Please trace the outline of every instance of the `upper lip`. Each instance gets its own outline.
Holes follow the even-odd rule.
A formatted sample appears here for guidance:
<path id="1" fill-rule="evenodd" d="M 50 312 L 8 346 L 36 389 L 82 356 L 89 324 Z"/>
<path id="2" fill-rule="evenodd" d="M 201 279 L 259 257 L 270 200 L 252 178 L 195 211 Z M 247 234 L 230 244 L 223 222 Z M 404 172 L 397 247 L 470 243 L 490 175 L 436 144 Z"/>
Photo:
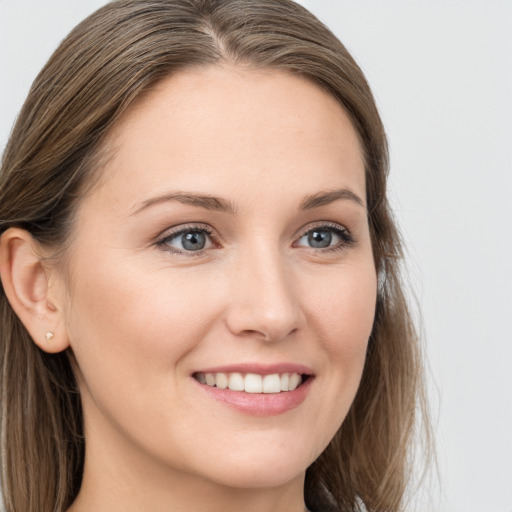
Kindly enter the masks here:
<path id="1" fill-rule="evenodd" d="M 294 373 L 312 376 L 313 372 L 311 368 L 302 364 L 288 363 L 260 364 L 262 363 L 237 363 L 235 364 L 231 364 L 205 368 L 198 369 L 193 373 L 240 373 L 245 374 L 252 373 L 261 375 L 265 375 L 289 373 Z"/>

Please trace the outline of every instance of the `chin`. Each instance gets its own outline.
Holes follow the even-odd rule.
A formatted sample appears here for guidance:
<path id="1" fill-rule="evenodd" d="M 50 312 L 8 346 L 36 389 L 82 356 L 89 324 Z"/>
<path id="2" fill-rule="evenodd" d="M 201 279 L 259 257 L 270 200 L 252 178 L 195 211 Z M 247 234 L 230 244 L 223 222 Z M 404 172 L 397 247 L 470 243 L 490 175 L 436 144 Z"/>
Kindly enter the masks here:
<path id="1" fill-rule="evenodd" d="M 250 453 L 234 450 L 229 457 L 219 458 L 215 461 L 211 460 L 205 461 L 208 468 L 207 475 L 203 472 L 204 476 L 210 480 L 222 485 L 235 488 L 267 488 L 283 486 L 296 479 L 303 480 L 306 469 L 315 459 L 317 455 L 312 456 L 304 450 L 301 454 L 298 441 L 287 447 L 280 446 L 278 441 L 274 445 L 259 447 Z"/>
<path id="2" fill-rule="evenodd" d="M 219 469 L 211 479 L 216 483 L 227 487 L 243 489 L 254 488 L 252 489 L 279 487 L 283 486 L 297 479 L 302 480 L 308 465 L 290 463 L 286 464 L 273 465 L 269 464 L 253 464 L 242 466 L 241 464 L 233 467 Z"/>

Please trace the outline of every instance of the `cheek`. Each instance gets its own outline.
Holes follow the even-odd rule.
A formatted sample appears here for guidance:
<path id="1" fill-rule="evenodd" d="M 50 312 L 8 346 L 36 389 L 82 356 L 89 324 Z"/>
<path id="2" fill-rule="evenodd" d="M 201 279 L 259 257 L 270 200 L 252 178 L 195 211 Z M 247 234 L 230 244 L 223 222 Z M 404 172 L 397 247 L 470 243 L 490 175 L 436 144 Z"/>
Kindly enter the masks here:
<path id="1" fill-rule="evenodd" d="M 202 338 L 208 330 L 215 302 L 196 292 L 186 278 L 165 279 L 165 274 L 158 270 L 139 269 L 133 263 L 124 265 L 122 259 L 109 259 L 114 263 L 109 265 L 98 259 L 83 272 L 73 292 L 68 325 L 71 344 L 80 367 L 83 378 L 90 389 L 105 390 L 124 387 L 134 399 L 164 384 L 158 380 L 166 378 L 166 386 L 176 377 L 170 369 L 179 371 L 181 360 Z"/>
<path id="2" fill-rule="evenodd" d="M 332 278 L 315 294 L 310 293 L 311 305 L 310 325 L 319 336 L 324 367 L 326 371 L 318 381 L 325 403 L 333 404 L 330 408 L 324 407 L 318 414 L 318 422 L 323 421 L 325 426 L 323 443 L 327 444 L 338 429 L 348 412 L 358 389 L 365 361 L 368 340 L 372 330 L 375 310 L 377 282 L 372 262 L 367 265 L 347 266 L 337 273 L 336 278 Z"/>
<path id="3" fill-rule="evenodd" d="M 326 278 L 320 290 L 319 286 L 317 293 L 310 293 L 310 309 L 314 317 L 314 322 L 321 331 L 325 347 L 329 353 L 349 356 L 364 353 L 373 325 L 376 301 L 377 280 L 373 264 L 370 262 L 366 264 L 347 265 L 333 276 Z"/>

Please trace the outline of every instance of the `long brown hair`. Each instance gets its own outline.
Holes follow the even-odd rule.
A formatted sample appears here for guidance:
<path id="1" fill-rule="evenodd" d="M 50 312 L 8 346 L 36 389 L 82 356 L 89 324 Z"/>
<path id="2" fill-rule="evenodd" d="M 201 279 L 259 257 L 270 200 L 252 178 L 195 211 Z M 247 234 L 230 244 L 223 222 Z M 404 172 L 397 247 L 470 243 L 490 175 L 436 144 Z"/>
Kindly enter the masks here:
<path id="1" fill-rule="evenodd" d="M 0 234 L 13 225 L 28 230 L 42 245 L 60 251 L 68 242 L 74 210 L 94 171 L 101 169 L 101 148 L 105 136 L 134 99 L 177 70 L 228 61 L 240 65 L 284 71 L 305 77 L 334 96 L 348 113 L 361 140 L 365 158 L 368 216 L 379 285 L 375 320 L 360 388 L 345 421 L 323 454 L 306 472 L 305 500 L 311 511 L 402 511 L 410 467 L 410 449 L 419 405 L 424 406 L 421 356 L 416 334 L 400 280 L 401 243 L 386 198 L 388 159 L 386 136 L 372 94 L 360 69 L 340 41 L 308 11 L 290 0 L 117 0 L 106 5 L 77 26 L 62 43 L 36 79 L 16 123 L 4 153 L 0 177 Z M 76 496 L 80 487 L 84 456 L 81 403 L 68 352 L 49 354 L 38 349 L 0 290 L 0 334 L 2 482 L 7 512 L 66 511 Z"/>

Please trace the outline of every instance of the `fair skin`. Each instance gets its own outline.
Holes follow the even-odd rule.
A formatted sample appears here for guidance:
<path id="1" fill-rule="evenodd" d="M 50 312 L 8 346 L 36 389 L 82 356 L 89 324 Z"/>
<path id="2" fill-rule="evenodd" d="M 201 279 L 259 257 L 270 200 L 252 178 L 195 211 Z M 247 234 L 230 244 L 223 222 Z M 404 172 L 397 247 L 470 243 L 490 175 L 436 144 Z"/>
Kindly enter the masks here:
<path id="1" fill-rule="evenodd" d="M 128 110 L 105 142 L 112 152 L 99 182 L 79 204 L 65 265 L 50 267 L 35 256 L 41 251 L 22 230 L 9 230 L 2 238 L 2 279 L 6 273 L 6 292 L 36 342 L 47 351 L 73 349 L 83 404 L 87 450 L 82 488 L 69 512 L 201 511 L 302 512 L 304 472 L 325 448 L 345 417 L 359 385 L 375 309 L 376 283 L 365 204 L 364 165 L 358 137 L 346 113 L 330 95 L 305 80 L 281 72 L 250 70 L 227 65 L 181 72 L 165 80 Z M 302 383 L 294 390 L 271 393 L 233 391 L 199 382 L 209 373 L 265 376 L 301 374 Z M 48 329 L 56 334 L 49 343 L 43 337 Z"/>

